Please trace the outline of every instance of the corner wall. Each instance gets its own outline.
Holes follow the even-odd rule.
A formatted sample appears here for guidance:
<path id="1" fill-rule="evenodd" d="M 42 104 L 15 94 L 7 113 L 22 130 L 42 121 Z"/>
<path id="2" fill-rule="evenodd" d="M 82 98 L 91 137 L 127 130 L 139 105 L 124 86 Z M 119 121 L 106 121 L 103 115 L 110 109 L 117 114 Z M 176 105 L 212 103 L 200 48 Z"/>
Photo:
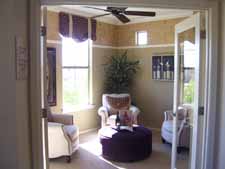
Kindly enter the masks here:
<path id="1" fill-rule="evenodd" d="M 186 18 L 179 18 L 177 19 L 163 20 L 150 22 L 119 26 L 117 29 L 117 34 L 119 34 L 119 38 L 117 41 L 118 47 L 124 49 L 119 49 L 118 52 L 121 53 L 126 50 L 128 51 L 128 55 L 131 59 L 140 61 L 140 71 L 136 74 L 133 85 L 131 90 L 131 94 L 133 102 L 140 108 L 141 112 L 139 117 L 140 122 L 146 126 L 160 130 L 162 123 L 164 119 L 164 111 L 173 109 L 173 88 L 174 84 L 173 81 L 161 81 L 152 79 L 152 56 L 157 55 L 174 54 L 174 45 L 175 29 L 175 25 Z M 137 46 L 135 42 L 135 32 L 144 30 L 148 31 L 148 46 L 144 47 Z"/>
<path id="2" fill-rule="evenodd" d="M 173 82 L 169 81 L 161 82 L 163 81 L 152 80 L 152 56 L 156 54 L 174 54 L 174 35 L 175 25 L 185 18 L 173 19 L 156 21 L 126 25 L 113 25 L 101 22 L 97 22 L 97 40 L 93 42 L 93 97 L 95 108 L 77 112 L 70 112 L 74 115 L 75 123 L 79 126 L 81 131 L 87 129 L 99 127 L 100 120 L 97 114 L 97 110 L 101 105 L 101 98 L 103 93 L 104 75 L 103 65 L 106 61 L 106 57 L 114 54 L 123 52 L 124 50 L 128 50 L 128 56 L 132 59 L 138 59 L 141 63 L 141 68 L 136 77 L 131 91 L 132 99 L 141 110 L 140 118 L 140 122 L 145 125 L 154 128 L 160 129 L 164 117 L 163 113 L 165 110 L 172 109 L 173 101 Z M 58 13 L 48 11 L 47 39 L 59 42 L 58 44 L 48 43 L 48 46 L 57 48 L 57 103 L 58 103 L 56 107 L 52 107 L 53 112 L 62 112 L 62 86 L 61 57 L 61 39 L 58 32 Z M 135 31 L 148 30 L 148 47 L 141 48 L 135 44 Z"/>
<path id="3" fill-rule="evenodd" d="M 174 50 L 174 47 L 161 47 L 157 48 L 138 48 L 128 49 L 128 56 L 133 60 L 140 60 L 140 71 L 136 74 L 131 91 L 132 101 L 140 108 L 141 112 L 139 119 L 142 124 L 151 128 L 160 129 L 164 118 L 164 111 L 173 109 L 173 85 L 174 85 L 173 81 L 161 81 L 152 79 L 152 56 L 155 54 L 173 54 Z M 120 50 L 120 53 L 125 51 L 124 50 Z"/>
<path id="4" fill-rule="evenodd" d="M 97 114 L 98 109 L 101 105 L 101 98 L 103 93 L 104 75 L 103 65 L 106 61 L 107 56 L 110 56 L 117 52 L 117 50 L 110 48 L 100 48 L 97 46 L 116 46 L 115 26 L 113 25 L 100 22 L 97 22 L 97 30 L 96 32 L 97 40 L 93 42 L 92 57 L 93 63 L 92 68 L 93 66 L 93 101 L 94 107 L 83 110 L 72 112 L 68 112 L 68 114 L 72 114 L 74 117 L 74 122 L 79 128 L 81 132 L 89 129 L 98 128 L 100 125 L 100 120 Z M 63 113 L 62 109 L 63 105 L 62 94 L 62 48 L 61 38 L 58 31 L 58 13 L 50 11 L 48 11 L 47 16 L 47 37 L 48 41 L 47 46 L 56 48 L 56 61 L 57 66 L 56 70 L 57 78 L 57 106 L 51 107 L 53 113 Z"/>

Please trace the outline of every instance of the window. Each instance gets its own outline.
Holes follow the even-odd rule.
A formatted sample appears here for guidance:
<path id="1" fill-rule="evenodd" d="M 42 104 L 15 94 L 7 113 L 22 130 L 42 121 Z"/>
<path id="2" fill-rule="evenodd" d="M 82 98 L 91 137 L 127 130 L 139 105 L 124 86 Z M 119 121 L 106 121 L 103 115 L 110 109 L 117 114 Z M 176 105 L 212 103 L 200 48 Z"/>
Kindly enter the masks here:
<path id="1" fill-rule="evenodd" d="M 76 109 L 89 104 L 89 45 L 88 40 L 84 42 L 80 43 L 75 42 L 72 38 L 63 38 L 62 43 L 62 61 L 63 89 L 63 109 L 67 111 Z"/>
<path id="2" fill-rule="evenodd" d="M 147 45 L 148 43 L 148 35 L 147 31 L 140 31 L 136 32 L 136 44 L 139 45 Z"/>
<path id="3" fill-rule="evenodd" d="M 184 48 L 183 50 L 184 52 L 182 60 L 183 60 L 183 83 L 183 92 L 182 90 L 183 97 L 183 101 L 181 101 L 185 104 L 193 104 L 194 102 L 194 94 L 195 76 L 195 44 L 192 43 L 188 41 L 184 41 Z"/>

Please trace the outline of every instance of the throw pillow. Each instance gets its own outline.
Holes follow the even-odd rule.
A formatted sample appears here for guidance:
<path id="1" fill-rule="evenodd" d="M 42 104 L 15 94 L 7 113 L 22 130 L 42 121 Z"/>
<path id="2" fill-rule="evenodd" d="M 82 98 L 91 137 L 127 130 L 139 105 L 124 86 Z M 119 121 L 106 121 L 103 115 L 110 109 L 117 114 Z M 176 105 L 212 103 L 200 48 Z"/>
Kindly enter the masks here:
<path id="1" fill-rule="evenodd" d="M 119 113 L 120 121 L 122 126 L 132 126 L 133 124 L 133 118 L 131 112 L 128 110 L 120 110 Z"/>

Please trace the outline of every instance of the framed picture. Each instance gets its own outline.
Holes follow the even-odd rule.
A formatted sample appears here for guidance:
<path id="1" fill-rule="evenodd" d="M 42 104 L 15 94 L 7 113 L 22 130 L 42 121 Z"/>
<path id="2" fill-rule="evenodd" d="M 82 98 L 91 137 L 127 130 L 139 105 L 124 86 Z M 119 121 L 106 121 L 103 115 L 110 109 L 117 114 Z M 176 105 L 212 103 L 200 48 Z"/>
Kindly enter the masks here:
<path id="1" fill-rule="evenodd" d="M 158 56 L 152 56 L 152 79 L 157 80 L 166 80 L 171 81 L 169 80 L 174 80 L 174 56 L 172 55 L 162 55 Z"/>
<path id="2" fill-rule="evenodd" d="M 162 66 L 161 63 L 162 62 L 161 58 L 162 60 L 161 56 L 153 56 L 152 59 L 152 78 L 155 79 L 161 79 L 161 72 Z"/>
<path id="3" fill-rule="evenodd" d="M 47 86 L 47 98 L 49 106 L 56 106 L 57 102 L 56 97 L 56 48 L 48 47 L 47 50 L 47 66 L 46 70 Z"/>

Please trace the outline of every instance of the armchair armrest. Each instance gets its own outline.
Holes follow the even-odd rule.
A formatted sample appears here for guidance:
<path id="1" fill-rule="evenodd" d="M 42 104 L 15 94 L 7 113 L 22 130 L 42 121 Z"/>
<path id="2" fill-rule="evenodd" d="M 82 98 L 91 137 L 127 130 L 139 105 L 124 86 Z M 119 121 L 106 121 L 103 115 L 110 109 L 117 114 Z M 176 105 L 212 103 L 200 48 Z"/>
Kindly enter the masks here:
<path id="1" fill-rule="evenodd" d="M 140 109 L 135 106 L 131 105 L 130 108 L 130 110 L 133 116 L 137 117 L 139 115 L 140 111 Z"/>
<path id="2" fill-rule="evenodd" d="M 73 125 L 73 115 L 65 114 L 52 114 L 53 120 L 53 121 L 57 123 L 61 123 L 65 125 Z"/>
<path id="3" fill-rule="evenodd" d="M 107 108 L 102 106 L 102 108 L 101 106 L 98 110 L 98 115 L 101 116 L 101 125 L 102 127 L 106 125 L 107 120 L 108 116 L 108 113 Z"/>
<path id="4" fill-rule="evenodd" d="M 58 137 L 58 136 L 60 137 L 64 137 L 64 132 L 63 128 L 64 124 L 60 123 L 50 122 L 48 122 L 48 134 L 49 138 Z"/>
<path id="5" fill-rule="evenodd" d="M 108 118 L 108 113 L 107 108 L 102 106 L 102 108 L 101 106 L 98 110 L 98 115 L 102 117 L 103 116 L 106 118 Z"/>
<path id="6" fill-rule="evenodd" d="M 173 118 L 173 111 L 171 110 L 166 110 L 164 113 L 164 121 L 172 120 Z"/>
<path id="7" fill-rule="evenodd" d="M 70 141 L 69 137 L 65 133 L 63 129 L 64 125 L 65 124 L 60 123 L 50 122 L 48 122 L 48 143 L 49 153 L 49 157 L 53 158 L 57 157 L 62 154 L 63 155 L 69 155 L 70 150 L 69 149 L 68 145 L 71 144 Z"/>
<path id="8" fill-rule="evenodd" d="M 137 120 L 138 122 L 137 118 L 140 113 L 140 109 L 135 106 L 131 105 L 129 110 L 131 111 L 133 118 L 133 120 L 134 124 L 138 124 L 138 123 Z"/>

